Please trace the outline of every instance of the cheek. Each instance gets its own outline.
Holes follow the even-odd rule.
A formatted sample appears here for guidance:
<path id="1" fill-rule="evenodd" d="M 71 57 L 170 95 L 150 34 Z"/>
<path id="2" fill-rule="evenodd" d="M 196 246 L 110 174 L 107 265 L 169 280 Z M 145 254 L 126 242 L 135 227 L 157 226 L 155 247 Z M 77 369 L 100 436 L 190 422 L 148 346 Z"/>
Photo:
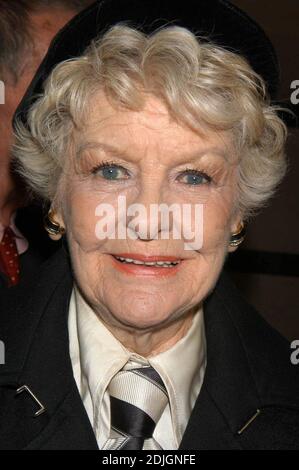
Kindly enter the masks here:
<path id="1" fill-rule="evenodd" d="M 116 196 L 113 194 L 101 194 L 96 191 L 89 191 L 88 189 L 82 188 L 80 183 L 77 182 L 67 189 L 67 194 L 64 200 L 63 213 L 68 237 L 81 246 L 79 247 L 87 251 L 91 251 L 99 248 L 105 241 L 96 236 L 96 229 L 99 217 L 96 212 L 97 209 L 100 204 L 108 204 L 111 206 L 116 207 Z"/>
<path id="2" fill-rule="evenodd" d="M 67 205 L 65 212 L 66 228 L 68 235 L 74 239 L 83 247 L 87 249 L 97 242 L 95 235 L 95 222 L 96 224 L 95 212 L 96 202 L 91 199 L 73 195 L 70 204 Z"/>
<path id="3" fill-rule="evenodd" d="M 230 222 L 233 208 L 232 203 L 227 200 L 220 198 L 217 198 L 204 206 L 203 211 L 203 251 L 212 251 L 217 249 L 226 251 L 228 247 L 227 246 L 228 238 L 229 238 Z"/>
<path id="4" fill-rule="evenodd" d="M 96 239 L 95 230 L 97 220 L 96 213 L 96 208 L 100 201 L 97 197 L 80 190 L 69 187 L 67 190 L 67 196 L 63 204 L 63 216 L 66 228 L 68 239 L 71 243 L 76 243 L 85 251 L 89 251 L 96 248 L 101 242 L 101 240 Z"/>

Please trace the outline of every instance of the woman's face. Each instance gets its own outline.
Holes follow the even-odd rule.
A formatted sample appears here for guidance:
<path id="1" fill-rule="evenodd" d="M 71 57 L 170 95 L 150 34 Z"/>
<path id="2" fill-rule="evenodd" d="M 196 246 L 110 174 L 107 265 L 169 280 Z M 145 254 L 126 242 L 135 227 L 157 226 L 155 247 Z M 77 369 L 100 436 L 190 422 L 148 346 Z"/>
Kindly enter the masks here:
<path id="1" fill-rule="evenodd" d="M 239 219 L 234 209 L 236 190 L 236 170 L 237 160 L 228 135 L 212 133 L 207 134 L 203 137 L 172 120 L 165 106 L 156 98 L 148 95 L 144 111 L 138 112 L 113 108 L 103 93 L 99 93 L 93 105 L 85 130 L 76 136 L 76 153 L 62 179 L 62 205 L 58 217 L 65 227 L 76 281 L 87 301 L 101 318 L 108 324 L 127 329 L 143 329 L 153 330 L 171 323 L 188 312 L 205 298 L 215 285 L 229 247 L 230 233 L 236 229 Z M 150 209 L 150 205 L 157 208 L 160 204 L 189 207 L 191 216 L 183 218 L 180 234 L 173 238 L 174 226 L 178 227 L 179 218 L 170 218 L 168 230 Z M 99 235 L 100 209 L 104 203 L 115 210 L 115 237 Z M 135 224 L 132 213 L 125 218 L 117 213 L 120 195 L 127 209 L 133 204 L 139 204 L 144 211 L 139 213 L 139 223 Z M 114 255 L 140 262 L 179 261 L 175 266 L 147 265 L 117 260 Z M 189 230 L 199 234 L 202 226 L 203 244 L 190 244 L 190 235 L 184 231 L 184 225 L 189 224 Z M 127 229 L 121 236 L 116 232 L 120 227 Z M 198 217 L 201 209 L 196 213 L 195 207 L 202 208 L 202 220 Z M 75 160 L 77 171 L 73 171 Z"/>

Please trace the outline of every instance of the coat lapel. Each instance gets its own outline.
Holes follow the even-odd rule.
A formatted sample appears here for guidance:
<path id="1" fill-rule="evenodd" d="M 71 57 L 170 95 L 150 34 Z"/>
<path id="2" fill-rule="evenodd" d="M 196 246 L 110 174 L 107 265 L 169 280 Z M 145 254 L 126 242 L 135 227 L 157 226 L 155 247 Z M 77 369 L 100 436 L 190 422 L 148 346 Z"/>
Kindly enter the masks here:
<path id="1" fill-rule="evenodd" d="M 299 411 L 299 379 L 297 370 L 290 363 L 290 350 L 288 342 L 266 323 L 263 319 L 242 297 L 225 272 L 222 273 L 214 290 L 204 303 L 204 310 L 207 347 L 207 366 L 203 384 L 181 443 L 181 449 L 265 449 L 286 448 L 294 446 L 295 429 L 298 424 L 298 418 L 291 412 L 287 415 L 286 408 Z M 294 426 L 294 434 L 287 432 Z M 285 428 L 281 425 L 285 419 Z"/>
<path id="2" fill-rule="evenodd" d="M 68 306 L 72 288 L 72 281 L 71 270 L 64 252 L 62 250 L 44 265 L 43 273 L 36 281 L 36 287 L 29 304 L 19 306 L 17 313 L 15 337 L 11 338 L 13 329 L 7 326 L 7 340 L 8 348 L 6 358 L 7 367 L 5 373 L 1 375 L 2 389 L 1 399 L 6 401 L 4 421 L 14 432 L 14 444 L 11 435 L 3 446 L 31 449 L 98 449 L 95 437 L 83 404 L 78 392 L 73 375 L 69 352 L 69 344 L 67 322 Z M 40 416 L 33 416 L 40 407 L 27 390 L 17 395 L 15 390 L 25 384 L 46 409 Z M 22 339 L 22 331 L 26 331 L 26 337 Z M 23 319 L 21 311 L 25 312 Z"/>
<path id="3" fill-rule="evenodd" d="M 226 310 L 229 306 L 220 298 L 219 293 L 224 277 L 223 273 L 212 294 L 204 303 L 204 312 L 207 349 L 207 365 L 203 384 L 181 443 L 181 448 L 187 449 L 240 449 L 241 445 L 237 438 L 238 432 L 256 411 L 260 404 L 251 375 L 249 365 L 236 328 Z"/>

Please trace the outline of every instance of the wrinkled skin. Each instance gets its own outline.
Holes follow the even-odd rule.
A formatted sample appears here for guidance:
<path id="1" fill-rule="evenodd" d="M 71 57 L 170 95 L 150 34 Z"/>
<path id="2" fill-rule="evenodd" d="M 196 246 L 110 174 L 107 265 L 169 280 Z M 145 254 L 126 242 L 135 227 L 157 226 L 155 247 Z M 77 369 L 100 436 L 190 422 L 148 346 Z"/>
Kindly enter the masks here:
<path id="1" fill-rule="evenodd" d="M 101 91 L 94 102 L 84 131 L 76 136 L 76 148 L 81 151 L 69 159 L 68 164 L 59 185 L 60 204 L 56 204 L 56 219 L 65 227 L 76 281 L 85 299 L 95 312 L 119 340 L 129 349 L 146 356 L 158 353 L 169 348 L 185 335 L 189 328 L 195 311 L 215 285 L 228 252 L 234 250 L 229 245 L 230 233 L 235 231 L 240 220 L 235 204 L 236 194 L 237 160 L 229 134 L 207 132 L 204 137 L 172 119 L 163 103 L 151 95 L 147 97 L 144 109 L 139 112 L 118 108 L 112 105 Z M 144 234 L 134 241 L 129 238 L 122 240 L 99 240 L 95 234 L 96 221 L 95 208 L 104 201 L 116 207 L 118 195 L 126 196 L 127 205 L 138 202 L 148 207 L 154 203 L 203 204 L 203 247 L 197 250 L 184 250 L 184 240 L 147 239 Z M 129 275 L 116 269 L 111 254 L 124 252 L 148 255 L 172 255 L 184 260 L 176 274 L 169 276 L 151 276 Z M 105 177 L 102 169 L 92 172 L 93 168 L 107 160 L 121 166 L 114 172 L 115 178 L 110 180 Z M 183 171 L 187 168 L 197 169 L 213 177 L 210 183 L 204 176 L 193 185 Z M 98 142 L 119 148 L 118 152 L 112 156 L 98 146 Z M 155 229 L 158 234 L 161 230 L 159 224 Z M 74 161 L 78 164 L 74 172 Z"/>

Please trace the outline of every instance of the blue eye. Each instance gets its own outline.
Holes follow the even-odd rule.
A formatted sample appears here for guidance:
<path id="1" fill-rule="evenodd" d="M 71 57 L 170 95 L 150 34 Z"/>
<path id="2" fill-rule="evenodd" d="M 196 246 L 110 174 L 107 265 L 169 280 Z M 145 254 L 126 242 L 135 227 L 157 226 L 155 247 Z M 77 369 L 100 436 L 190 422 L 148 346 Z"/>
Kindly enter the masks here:
<path id="1" fill-rule="evenodd" d="M 96 174 L 102 176 L 104 179 L 109 180 L 118 180 L 125 179 L 128 177 L 128 173 L 126 169 L 116 164 L 103 162 L 91 171 L 93 172 L 91 173 Z"/>
<path id="2" fill-rule="evenodd" d="M 121 173 L 119 168 L 115 167 L 106 167 L 101 170 L 102 174 L 102 176 L 106 179 L 114 180 L 115 179 L 119 179 L 117 178 L 122 175 L 119 174 Z"/>
<path id="3" fill-rule="evenodd" d="M 210 176 L 203 172 L 197 170 L 191 169 L 186 169 L 180 176 L 181 180 L 183 180 L 182 182 L 189 185 L 197 185 L 208 184 L 210 183 L 212 179 Z"/>

